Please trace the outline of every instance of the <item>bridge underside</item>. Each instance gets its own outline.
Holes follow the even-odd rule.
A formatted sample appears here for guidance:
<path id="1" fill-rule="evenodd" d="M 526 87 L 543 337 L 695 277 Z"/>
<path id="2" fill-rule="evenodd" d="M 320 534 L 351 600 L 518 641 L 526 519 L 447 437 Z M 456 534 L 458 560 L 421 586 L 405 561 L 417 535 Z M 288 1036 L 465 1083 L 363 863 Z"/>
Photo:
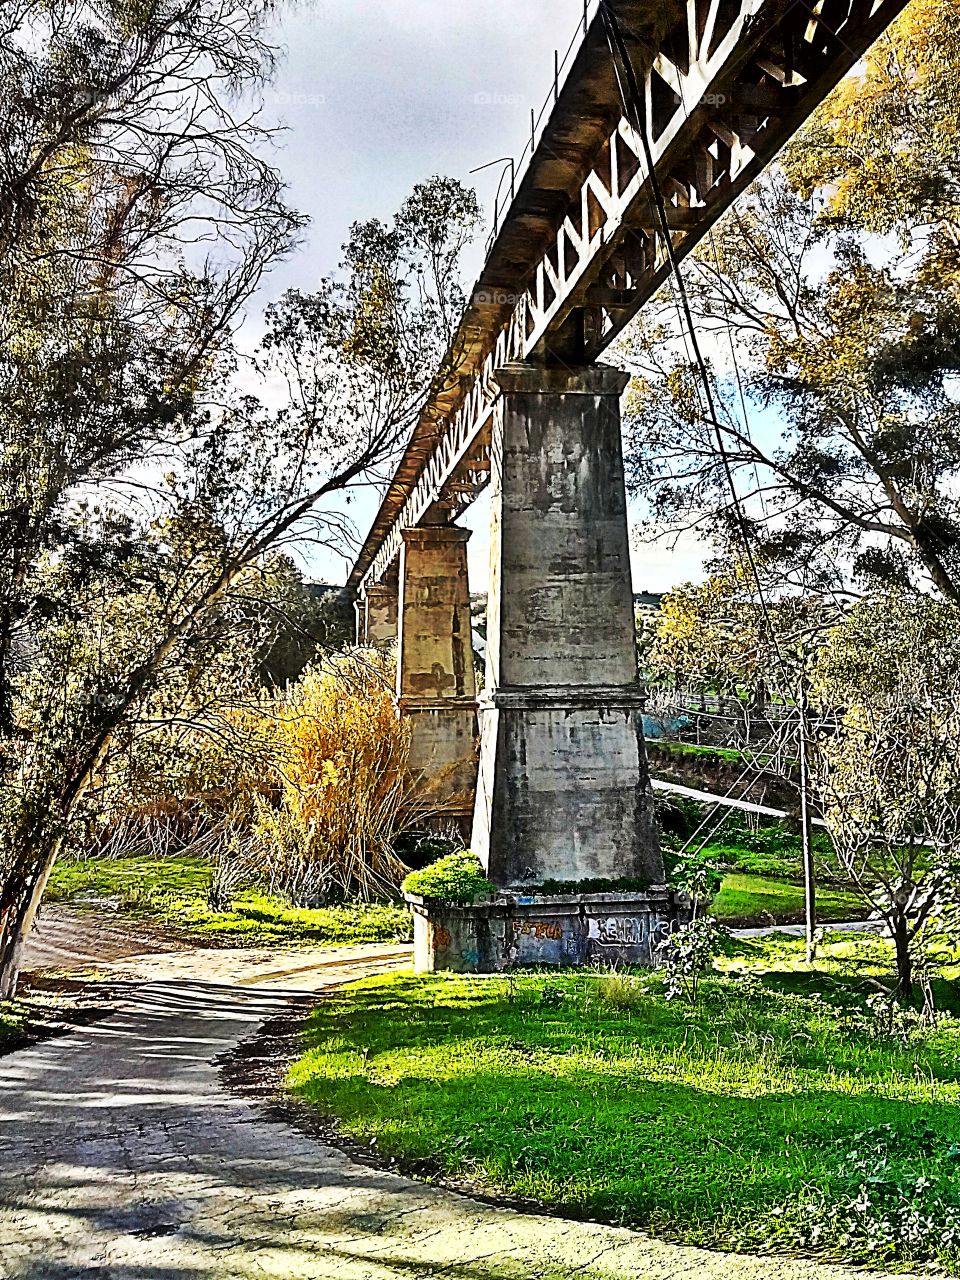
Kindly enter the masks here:
<path id="1" fill-rule="evenodd" d="M 602 20 L 595 18 L 585 36 L 494 243 L 451 349 L 451 368 L 419 423 L 349 581 L 361 595 L 362 636 L 377 642 L 399 633 L 401 707 L 411 717 L 417 766 L 442 773 L 450 811 L 473 806 L 473 846 L 501 888 L 588 878 L 662 880 L 641 727 L 619 411 L 625 376 L 596 361 L 663 282 L 670 269 L 667 235 L 680 259 L 691 250 L 904 6 L 903 0 L 611 0 L 642 87 L 652 168 L 667 205 L 667 226 L 659 220 L 643 141 L 624 112 Z M 478 700 L 474 684 L 464 535 L 452 523 L 489 483 L 492 505 L 486 685 Z M 479 785 L 473 734 L 479 713 Z"/>

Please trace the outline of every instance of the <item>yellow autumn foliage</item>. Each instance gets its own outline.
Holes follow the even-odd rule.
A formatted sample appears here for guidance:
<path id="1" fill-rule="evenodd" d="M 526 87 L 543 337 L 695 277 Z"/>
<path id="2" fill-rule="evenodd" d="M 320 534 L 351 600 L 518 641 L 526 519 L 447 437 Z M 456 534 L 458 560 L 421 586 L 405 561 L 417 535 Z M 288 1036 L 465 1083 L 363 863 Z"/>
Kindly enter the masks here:
<path id="1" fill-rule="evenodd" d="M 273 796 L 254 795 L 253 841 L 259 850 L 272 887 L 305 904 L 349 898 L 371 899 L 395 888 L 407 870 L 391 850 L 403 814 L 411 808 L 407 772 L 409 729 L 398 717 L 392 693 L 391 663 L 375 651 L 342 654 L 305 673 L 298 683 L 270 703 L 261 714 L 268 721 L 272 745 Z"/>

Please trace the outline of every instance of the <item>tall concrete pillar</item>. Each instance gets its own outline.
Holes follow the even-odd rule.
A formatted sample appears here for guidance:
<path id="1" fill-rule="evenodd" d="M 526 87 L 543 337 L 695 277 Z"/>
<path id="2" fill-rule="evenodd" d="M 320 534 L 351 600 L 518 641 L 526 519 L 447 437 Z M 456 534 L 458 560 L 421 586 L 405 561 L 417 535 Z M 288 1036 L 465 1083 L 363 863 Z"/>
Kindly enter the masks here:
<path id="1" fill-rule="evenodd" d="M 496 374 L 502 392 L 493 429 L 490 593 L 488 598 L 487 685 L 480 700 L 481 756 L 472 845 L 498 887 L 515 888 L 548 880 L 639 878 L 661 885 L 663 876 L 642 728 L 619 407 L 628 376 L 605 365 L 569 370 L 511 363 Z"/>
<path id="2" fill-rule="evenodd" d="M 477 768 L 477 707 L 466 547 L 471 533 L 452 524 L 404 529 L 400 566 L 400 592 L 397 689 L 401 714 L 411 722 L 411 771 L 420 781 L 424 802 L 452 817 L 467 814 L 472 810 Z"/>
<path id="3" fill-rule="evenodd" d="M 378 583 L 366 587 L 361 603 L 363 611 L 363 642 L 369 646 L 379 648 L 387 648 L 398 639 L 398 586 L 387 583 Z"/>

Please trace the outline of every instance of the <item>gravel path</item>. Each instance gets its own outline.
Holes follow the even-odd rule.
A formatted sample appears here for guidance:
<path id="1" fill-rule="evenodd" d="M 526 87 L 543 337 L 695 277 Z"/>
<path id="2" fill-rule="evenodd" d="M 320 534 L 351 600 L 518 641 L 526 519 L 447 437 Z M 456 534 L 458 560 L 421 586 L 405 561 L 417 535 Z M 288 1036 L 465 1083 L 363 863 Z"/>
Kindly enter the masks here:
<path id="1" fill-rule="evenodd" d="M 215 979 L 195 976 L 210 969 L 211 953 L 188 955 L 133 961 L 135 981 L 117 983 L 120 1010 L 110 1020 L 0 1059 L 0 1279 L 11 1280 L 408 1280 L 413 1277 L 450 1280 L 555 1280 L 568 1276 L 715 1280 L 864 1280 L 866 1273 L 801 1261 L 734 1257 L 666 1245 L 626 1231 L 494 1208 L 442 1190 L 356 1164 L 346 1155 L 271 1119 L 258 1103 L 233 1096 L 222 1088 L 216 1059 L 253 1034 L 264 1020 L 289 1010 L 298 996 L 409 961 L 404 948 L 353 948 L 335 952 L 296 953 L 297 965 L 268 965 L 260 953 L 220 953 Z M 158 980 L 163 963 L 179 966 L 175 980 Z M 144 964 L 155 980 L 142 982 Z"/>

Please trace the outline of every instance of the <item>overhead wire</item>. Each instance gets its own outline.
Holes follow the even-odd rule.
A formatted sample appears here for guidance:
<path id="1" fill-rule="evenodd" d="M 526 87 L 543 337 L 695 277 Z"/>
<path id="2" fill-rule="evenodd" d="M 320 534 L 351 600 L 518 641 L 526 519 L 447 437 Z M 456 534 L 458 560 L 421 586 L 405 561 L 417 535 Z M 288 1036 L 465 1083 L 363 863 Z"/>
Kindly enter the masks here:
<path id="1" fill-rule="evenodd" d="M 723 302 L 725 327 L 740 405 L 744 432 L 749 443 L 753 447 L 753 437 L 745 390 L 733 330 L 729 300 L 724 294 Z M 760 479 L 759 465 L 755 459 L 753 469 L 757 487 L 757 491 L 764 520 L 769 518 L 766 503 L 766 499 Z M 722 269 L 714 230 L 710 228 L 709 241 L 718 275 Z"/>
<path id="2" fill-rule="evenodd" d="M 731 811 L 723 809 L 723 802 L 733 797 L 734 791 L 743 786 L 751 786 L 762 778 L 765 772 L 760 756 L 764 751 L 773 756 L 775 745 L 786 751 L 793 735 L 784 731 L 794 729 L 788 722 L 782 722 L 760 746 L 752 759 L 746 759 L 744 769 L 723 794 L 716 797 L 716 803 L 707 812 L 694 832 L 687 839 L 679 853 L 685 854 L 705 829 L 710 827 L 692 856 L 697 857 L 716 836 L 731 816 Z M 718 813 L 719 818 L 715 825 L 709 826 Z"/>
<path id="3" fill-rule="evenodd" d="M 605 27 L 613 67 L 625 116 L 630 119 L 640 140 L 654 204 L 670 268 L 675 294 L 680 312 L 685 343 L 689 341 L 700 380 L 707 412 L 704 416 L 713 430 L 745 556 L 755 585 L 764 622 L 781 672 L 790 684 L 787 667 L 772 620 L 769 605 L 752 544 L 748 523 L 738 491 L 718 412 L 710 372 L 699 341 L 688 292 L 669 225 L 665 200 L 653 156 L 644 101 L 619 19 L 608 0 L 599 0 L 599 7 Z"/>
<path id="4" fill-rule="evenodd" d="M 689 296 L 670 228 L 665 201 L 652 151 L 646 106 L 619 19 L 608 0 L 598 0 L 624 114 L 632 123 L 640 142 L 656 213 L 669 265 L 685 343 L 692 349 L 702 388 L 701 413 L 705 403 L 707 412 L 704 416 L 713 431 L 741 542 L 742 551 L 753 579 L 764 624 L 779 668 L 788 690 L 793 684 L 773 622 L 769 605 L 752 543 L 749 525 L 738 490 L 719 415 L 710 372 L 698 336 Z M 802 721 L 805 692 L 801 675 L 797 703 Z M 738 365 L 734 354 L 738 383 L 742 387 Z M 802 745 L 803 722 L 797 726 Z M 708 814 L 698 831 L 711 820 Z M 718 831 L 726 819 L 725 814 L 717 826 Z M 709 839 L 701 843 L 699 853 Z"/>

